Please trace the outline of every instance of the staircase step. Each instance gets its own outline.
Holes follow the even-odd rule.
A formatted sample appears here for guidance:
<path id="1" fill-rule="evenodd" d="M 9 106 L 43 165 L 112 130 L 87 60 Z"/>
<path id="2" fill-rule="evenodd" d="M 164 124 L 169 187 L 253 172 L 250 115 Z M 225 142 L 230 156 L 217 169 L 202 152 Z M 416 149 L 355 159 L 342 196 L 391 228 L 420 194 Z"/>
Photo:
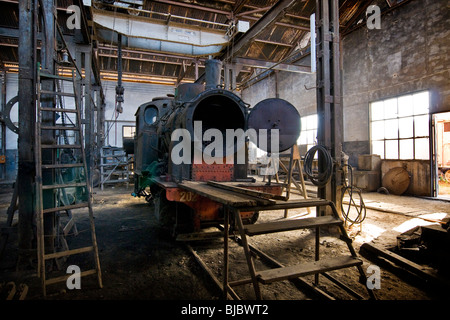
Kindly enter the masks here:
<path id="1" fill-rule="evenodd" d="M 280 221 L 264 223 L 249 225 L 244 226 L 246 234 L 250 236 L 279 232 L 289 231 L 293 230 L 316 227 L 325 226 L 338 225 L 342 224 L 342 221 L 332 216 L 324 216 L 320 217 L 317 217 L 289 220 Z"/>
<path id="2" fill-rule="evenodd" d="M 351 256 L 342 256 L 338 257 L 311 262 L 293 266 L 271 269 L 257 272 L 257 277 L 260 282 L 264 284 L 268 284 L 273 282 L 291 279 L 314 274 L 345 268 L 362 265 L 362 260 Z"/>

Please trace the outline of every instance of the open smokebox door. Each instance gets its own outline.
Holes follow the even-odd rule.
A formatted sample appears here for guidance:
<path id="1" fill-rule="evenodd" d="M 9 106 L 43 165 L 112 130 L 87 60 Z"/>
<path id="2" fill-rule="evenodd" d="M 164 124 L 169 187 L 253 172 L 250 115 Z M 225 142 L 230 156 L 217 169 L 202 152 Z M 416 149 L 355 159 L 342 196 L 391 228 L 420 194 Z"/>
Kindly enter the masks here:
<path id="1" fill-rule="evenodd" d="M 250 136 L 250 140 L 260 149 L 269 153 L 280 153 L 288 150 L 296 143 L 300 134 L 301 124 L 301 120 L 300 115 L 297 110 L 292 104 L 285 100 L 277 98 L 271 98 L 260 101 L 252 108 L 248 117 L 248 129 L 254 129 L 256 132 L 256 136 Z M 278 144 L 274 141 L 271 139 L 278 139 Z"/>

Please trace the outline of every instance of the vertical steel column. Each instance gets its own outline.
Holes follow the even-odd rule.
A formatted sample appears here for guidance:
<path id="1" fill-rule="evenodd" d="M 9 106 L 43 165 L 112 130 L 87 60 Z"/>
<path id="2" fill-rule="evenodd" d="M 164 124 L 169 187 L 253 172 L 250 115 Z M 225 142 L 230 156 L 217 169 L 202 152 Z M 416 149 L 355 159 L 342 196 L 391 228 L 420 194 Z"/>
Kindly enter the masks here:
<path id="1" fill-rule="evenodd" d="M 1 98 L 1 109 L 2 113 L 5 109 L 6 105 L 6 92 L 7 74 L 6 69 L 3 69 L 2 72 Z M 1 150 L 1 155 L 5 156 L 6 158 L 6 125 L 4 119 L 2 119 L 4 118 L 0 119 L 1 131 L 1 143 L 2 141 Z M 6 161 L 5 159 L 5 163 L 2 164 L 1 178 L 6 180 Z"/>
<path id="2" fill-rule="evenodd" d="M 31 256 L 33 235 L 34 201 L 34 189 L 33 191 L 35 172 L 34 151 L 32 147 L 34 143 L 35 125 L 35 80 L 36 68 L 34 59 L 36 53 L 35 46 L 35 27 L 34 12 L 36 4 L 34 0 L 28 1 L 19 1 L 19 31 L 20 33 L 18 51 L 19 55 L 19 116 L 20 122 L 19 126 L 18 153 L 18 175 L 17 182 L 20 187 L 20 199 L 18 207 L 18 237 L 19 257 L 18 266 Z"/>
<path id="3" fill-rule="evenodd" d="M 104 144 L 104 123 L 105 117 L 104 113 L 105 111 L 104 107 L 105 107 L 103 100 L 102 102 L 101 87 L 97 86 L 95 91 L 96 95 L 96 110 L 97 112 L 96 117 L 97 121 L 96 140 L 96 148 L 95 152 L 97 160 L 97 165 L 100 164 L 101 156 L 101 149 Z"/>
<path id="4" fill-rule="evenodd" d="M 87 175 L 90 182 L 91 180 L 91 173 L 94 161 L 94 124 L 95 120 L 94 115 L 94 107 L 92 103 L 92 45 L 77 45 L 77 50 L 76 55 L 79 68 L 81 71 L 82 63 L 82 54 L 84 54 L 84 80 L 81 80 L 81 75 L 79 76 L 81 84 L 84 84 L 84 104 L 79 104 L 84 106 L 84 119 L 83 123 L 85 124 L 84 129 L 85 131 L 84 136 L 84 140 L 87 168 Z M 81 114 L 82 110 L 80 110 Z"/>
<path id="5" fill-rule="evenodd" d="M 317 101 L 318 123 L 318 143 L 327 148 L 336 164 L 340 165 L 342 149 L 342 117 L 340 63 L 339 52 L 339 14 L 338 10 L 339 6 L 337 0 L 316 0 L 316 27 L 317 39 L 316 43 L 317 79 Z M 341 174 L 338 166 L 334 166 L 334 170 L 332 178 L 329 184 L 318 189 L 318 197 L 330 200 L 336 203 L 340 201 L 340 196 Z M 324 162 L 319 152 L 319 170 L 324 171 Z M 324 209 L 320 209 L 322 215 L 327 213 Z M 336 207 L 340 208 L 340 204 Z"/>
<path id="6" fill-rule="evenodd" d="M 55 74 L 56 65 L 55 64 L 56 53 L 55 46 L 56 32 L 54 12 L 55 10 L 55 4 L 54 0 L 40 0 L 42 15 L 39 20 L 42 21 L 43 28 L 42 32 L 44 41 L 41 47 L 41 65 L 43 70 L 49 74 Z M 45 214 L 44 222 L 45 245 L 51 253 L 54 251 L 54 242 L 55 214 Z M 42 174 L 43 184 L 47 185 L 56 184 L 56 174 L 60 174 L 58 170 L 44 170 Z M 54 207 L 55 197 L 53 190 L 43 190 L 43 209 Z M 50 164 L 55 163 L 56 154 L 54 149 L 44 149 L 42 152 L 42 164 Z M 44 130 L 41 135 L 41 144 L 54 144 L 56 140 L 55 130 Z M 54 126 L 56 121 L 54 112 L 42 112 L 42 125 L 47 126 Z M 55 103 L 55 96 L 42 94 L 41 99 L 42 107 L 53 108 Z M 41 79 L 41 89 L 52 92 L 56 91 L 55 84 L 53 79 Z"/>

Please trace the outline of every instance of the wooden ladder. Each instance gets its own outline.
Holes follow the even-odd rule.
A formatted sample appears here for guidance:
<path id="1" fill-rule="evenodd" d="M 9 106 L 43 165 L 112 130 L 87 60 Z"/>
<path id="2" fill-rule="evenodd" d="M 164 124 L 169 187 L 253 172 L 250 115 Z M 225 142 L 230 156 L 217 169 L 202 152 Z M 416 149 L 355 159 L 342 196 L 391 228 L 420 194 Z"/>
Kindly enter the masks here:
<path id="1" fill-rule="evenodd" d="M 229 293 L 234 297 L 238 297 L 231 287 L 245 284 L 252 283 L 256 298 L 262 299 L 260 284 L 267 284 L 284 280 L 290 280 L 309 275 L 315 274 L 315 286 L 319 281 L 319 274 L 323 275 L 360 299 L 358 294 L 325 272 L 356 266 L 360 274 L 360 281 L 366 288 L 371 299 L 375 299 L 374 293 L 366 285 L 367 278 L 362 267 L 362 260 L 358 258 L 352 244 L 352 240 L 348 236 L 334 204 L 329 200 L 311 198 L 287 201 L 277 201 L 277 205 L 261 206 L 257 208 L 229 208 L 225 212 L 225 222 L 229 217 L 233 219 L 240 235 L 240 242 L 244 251 L 251 279 L 245 279 L 229 281 L 228 276 L 228 236 L 229 230 L 228 223 L 225 223 L 224 270 L 224 297 Z M 248 241 L 248 237 L 266 234 L 296 230 L 310 228 L 315 229 L 315 260 L 292 266 L 282 266 L 277 268 L 259 271 L 255 269 L 251 250 Z M 240 211 L 245 212 L 253 210 L 281 210 L 311 207 L 317 207 L 316 212 L 320 206 L 329 206 L 332 210 L 332 215 L 269 222 L 249 225 L 244 225 L 241 218 Z M 350 254 L 326 259 L 319 259 L 320 227 L 337 226 L 341 234 L 339 238 L 347 244 Z"/>
<path id="2" fill-rule="evenodd" d="M 43 72 L 38 63 L 37 78 L 37 118 L 35 140 L 36 172 L 36 204 L 37 232 L 38 276 L 40 277 L 44 296 L 46 295 L 46 287 L 51 284 L 66 281 L 71 274 L 51 278 L 47 278 L 47 262 L 61 258 L 66 258 L 72 255 L 93 252 L 94 265 L 92 269 L 80 272 L 79 277 L 97 274 L 98 286 L 102 288 L 102 279 L 91 199 L 91 186 L 89 182 L 85 152 L 83 144 L 83 130 L 81 124 L 81 115 L 74 71 L 71 77 L 63 77 Z M 90 228 L 92 244 L 89 246 L 71 249 L 65 247 L 60 251 L 47 253 L 44 226 L 44 216 L 66 210 L 71 218 L 70 210 L 81 209 L 84 214 L 87 207 L 90 223 Z M 43 194 L 48 190 L 63 192 L 68 188 L 84 188 L 85 199 L 70 204 L 59 202 L 55 200 L 52 206 L 47 203 L 44 208 Z M 64 143 L 42 144 L 42 131 L 53 132 L 62 130 L 73 131 L 77 136 L 73 144 L 69 144 L 67 139 L 64 139 Z M 68 114 L 75 114 L 73 125 L 61 124 L 48 125 L 42 122 L 43 112 L 52 113 L 59 113 L 63 118 Z M 73 82 L 73 93 L 67 93 L 59 90 L 59 84 L 54 86 L 55 91 L 41 90 L 41 79 L 47 79 L 63 82 Z M 61 180 L 61 171 L 75 168 L 84 171 L 84 179 L 74 182 L 66 183 Z M 57 152 L 65 149 L 78 152 L 79 158 L 74 163 L 59 163 L 56 156 Z M 73 98 L 75 108 L 66 108 L 65 103 L 57 104 L 54 98 L 65 97 Z M 42 150 L 52 150 L 52 163 L 43 163 Z M 52 171 L 54 179 L 52 184 L 44 184 L 43 172 Z M 41 105 L 43 97 L 45 101 L 53 100 L 51 107 Z"/>

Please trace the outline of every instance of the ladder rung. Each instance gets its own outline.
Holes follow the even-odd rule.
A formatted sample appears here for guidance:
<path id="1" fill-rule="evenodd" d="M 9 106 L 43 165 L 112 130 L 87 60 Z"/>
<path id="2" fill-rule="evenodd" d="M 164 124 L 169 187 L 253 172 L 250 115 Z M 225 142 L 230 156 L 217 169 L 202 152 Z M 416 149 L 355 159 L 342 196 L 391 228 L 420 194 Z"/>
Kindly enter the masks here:
<path id="1" fill-rule="evenodd" d="M 40 94 L 44 94 L 57 95 L 64 96 L 73 97 L 77 96 L 73 93 L 59 92 L 55 91 L 41 90 L 40 89 Z"/>
<path id="2" fill-rule="evenodd" d="M 102 181 L 101 184 L 115 183 L 124 182 L 129 182 L 129 179 L 126 178 L 124 179 L 108 180 Z"/>
<path id="3" fill-rule="evenodd" d="M 41 130 L 71 130 L 78 131 L 79 129 L 79 127 L 69 126 L 41 126 Z"/>
<path id="4" fill-rule="evenodd" d="M 60 282 L 65 282 L 72 274 L 69 273 L 69 274 L 63 276 L 57 277 L 50 279 L 46 280 L 45 283 L 47 285 L 54 284 Z M 84 271 L 80 273 L 81 278 L 82 277 L 95 274 L 97 273 L 97 270 L 93 269 L 85 271 Z"/>
<path id="5" fill-rule="evenodd" d="M 64 257 L 77 254 L 93 251 L 94 247 L 93 246 L 90 246 L 86 247 L 68 250 L 52 253 L 44 255 L 44 260 L 47 260 L 57 258 Z"/>
<path id="6" fill-rule="evenodd" d="M 264 284 L 305 276 L 312 274 L 316 274 L 339 269 L 361 265 L 363 260 L 350 256 L 342 256 L 338 257 L 311 262 L 293 266 L 271 269 L 257 272 L 257 279 Z"/>
<path id="7" fill-rule="evenodd" d="M 301 218 L 303 219 L 288 220 L 272 222 L 249 225 L 245 225 L 245 231 L 247 235 L 251 236 L 260 234 L 264 234 L 287 231 L 324 226 L 338 225 L 342 224 L 342 221 L 332 216 L 321 216 L 323 217 Z"/>
<path id="8" fill-rule="evenodd" d="M 55 108 L 42 107 L 38 108 L 42 111 L 55 112 L 60 112 L 73 113 L 77 113 L 77 110 L 75 109 L 71 109 Z"/>
<path id="9" fill-rule="evenodd" d="M 44 214 L 49 213 L 60 211 L 69 210 L 75 209 L 88 207 L 90 205 L 87 203 L 78 203 L 78 204 L 62 206 L 53 208 L 44 209 L 43 212 Z"/>
<path id="10" fill-rule="evenodd" d="M 42 145 L 40 146 L 44 149 L 76 149 L 80 149 L 81 147 L 81 145 L 69 145 L 71 144 L 65 145 L 55 145 L 51 144 L 53 145 Z"/>
<path id="11" fill-rule="evenodd" d="M 48 78 L 61 80 L 74 82 L 73 81 L 73 79 L 68 77 L 53 75 L 54 74 L 39 73 L 40 77 L 43 78 Z"/>
<path id="12" fill-rule="evenodd" d="M 54 189 L 61 188 L 80 187 L 86 187 L 86 183 L 68 183 L 66 184 L 59 184 L 47 185 L 43 185 L 42 188 L 44 190 Z"/>
<path id="13" fill-rule="evenodd" d="M 48 169 L 69 168 L 82 167 L 85 165 L 82 163 L 75 163 L 73 164 L 58 164 L 42 165 L 42 169 Z"/>

